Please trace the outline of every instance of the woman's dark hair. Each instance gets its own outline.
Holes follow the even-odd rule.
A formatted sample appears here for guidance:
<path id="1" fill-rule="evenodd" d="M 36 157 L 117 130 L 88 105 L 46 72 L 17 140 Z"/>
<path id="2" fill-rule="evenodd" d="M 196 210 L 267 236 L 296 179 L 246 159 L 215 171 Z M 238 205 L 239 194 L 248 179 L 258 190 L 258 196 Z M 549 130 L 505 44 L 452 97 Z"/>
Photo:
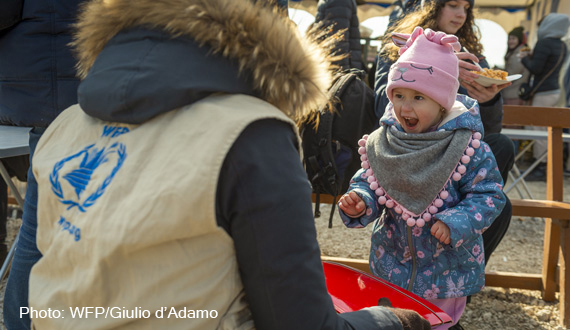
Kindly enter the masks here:
<path id="1" fill-rule="evenodd" d="M 398 52 L 399 48 L 392 43 L 391 34 L 394 32 L 411 34 L 417 25 L 425 29 L 429 28 L 435 31 L 439 31 L 438 24 L 438 18 L 446 2 L 442 1 L 430 1 L 425 4 L 423 8 L 419 8 L 415 11 L 408 13 L 388 29 L 382 38 L 383 48 L 381 52 L 381 56 L 386 56 L 393 62 L 399 57 Z M 480 41 L 480 32 L 474 21 L 473 8 L 469 7 L 466 14 L 466 19 L 463 25 L 455 34 L 458 38 L 462 46 L 470 52 L 479 55 L 483 53 L 483 47 Z"/>

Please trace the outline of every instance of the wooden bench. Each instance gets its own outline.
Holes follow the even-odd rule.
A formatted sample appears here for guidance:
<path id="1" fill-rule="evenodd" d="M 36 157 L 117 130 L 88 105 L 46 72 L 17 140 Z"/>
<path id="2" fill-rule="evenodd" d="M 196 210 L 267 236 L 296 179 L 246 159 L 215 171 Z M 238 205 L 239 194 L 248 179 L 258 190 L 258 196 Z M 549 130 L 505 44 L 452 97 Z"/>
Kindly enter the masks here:
<path id="1" fill-rule="evenodd" d="M 504 112 L 503 123 L 508 125 L 541 126 L 548 128 L 548 145 L 546 191 L 546 200 L 511 199 L 513 210 L 513 216 L 538 217 L 545 219 L 542 271 L 540 274 L 533 274 L 510 272 L 486 272 L 486 286 L 532 290 L 541 290 L 544 301 L 554 301 L 556 292 L 560 292 L 560 324 L 566 327 L 570 327 L 570 273 L 567 269 L 570 265 L 570 219 L 570 203 L 564 202 L 563 193 L 563 165 L 562 152 L 563 148 L 562 129 L 566 127 L 570 128 L 570 108 L 518 106 L 504 106 Z M 341 258 L 322 256 L 323 260 L 329 260 L 339 262 L 361 270 L 369 272 L 368 260 Z M 321 203 L 333 203 L 333 197 L 329 195 L 320 195 Z"/>

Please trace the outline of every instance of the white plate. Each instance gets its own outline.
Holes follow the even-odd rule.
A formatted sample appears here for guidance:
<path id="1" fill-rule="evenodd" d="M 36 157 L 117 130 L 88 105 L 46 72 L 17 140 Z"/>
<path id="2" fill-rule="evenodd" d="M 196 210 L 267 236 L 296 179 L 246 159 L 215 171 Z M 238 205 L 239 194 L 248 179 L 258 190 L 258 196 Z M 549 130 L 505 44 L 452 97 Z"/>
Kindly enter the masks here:
<path id="1" fill-rule="evenodd" d="M 516 75 L 507 76 L 506 80 L 495 79 L 484 76 L 479 75 L 478 79 L 473 80 L 485 87 L 488 87 L 494 84 L 499 85 L 501 85 L 518 79 L 522 77 L 522 75 L 520 74 L 514 74 Z"/>

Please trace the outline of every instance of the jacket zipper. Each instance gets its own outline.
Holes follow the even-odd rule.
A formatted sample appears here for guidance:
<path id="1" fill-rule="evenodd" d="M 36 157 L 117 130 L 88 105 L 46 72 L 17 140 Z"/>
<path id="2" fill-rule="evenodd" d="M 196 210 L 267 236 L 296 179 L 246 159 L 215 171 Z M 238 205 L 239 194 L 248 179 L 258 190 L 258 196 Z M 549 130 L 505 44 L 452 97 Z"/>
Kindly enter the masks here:
<path id="1" fill-rule="evenodd" d="M 415 250 L 413 246 L 412 234 L 412 230 L 410 226 L 406 226 L 407 228 L 407 234 L 408 244 L 412 259 L 412 270 L 410 279 L 407 290 L 412 291 L 413 284 L 415 280 L 417 270 L 416 259 L 416 255 Z"/>

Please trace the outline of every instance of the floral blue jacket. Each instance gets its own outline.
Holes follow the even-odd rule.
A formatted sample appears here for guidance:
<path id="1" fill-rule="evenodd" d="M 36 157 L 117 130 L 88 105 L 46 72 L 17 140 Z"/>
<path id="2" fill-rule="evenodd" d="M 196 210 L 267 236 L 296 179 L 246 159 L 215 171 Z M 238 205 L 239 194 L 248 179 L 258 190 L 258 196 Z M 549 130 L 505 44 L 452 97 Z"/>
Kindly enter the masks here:
<path id="1" fill-rule="evenodd" d="M 372 241 L 369 262 L 373 274 L 427 299 L 444 299 L 471 295 L 481 290 L 484 286 L 484 256 L 482 234 L 492 223 L 502 210 L 505 203 L 505 197 L 502 191 L 503 183 L 493 154 L 487 144 L 482 141 L 466 165 L 467 170 L 458 182 L 450 180 L 446 189 L 449 194 L 432 218 L 423 227 L 409 226 L 397 210 L 380 205 L 374 192 L 367 181 L 364 169 L 359 170 L 352 179 L 349 191 L 354 191 L 366 202 L 366 212 L 360 217 L 353 219 L 340 210 L 341 219 L 348 228 L 361 228 L 373 222 Z M 476 101 L 460 93 L 456 99 L 464 106 L 464 110 L 438 128 L 449 131 L 464 128 L 484 134 L 478 106 Z M 451 244 L 441 244 L 430 232 L 431 226 L 438 220 L 444 222 L 451 230 Z M 389 104 L 380 124 L 393 126 L 402 131 Z"/>

